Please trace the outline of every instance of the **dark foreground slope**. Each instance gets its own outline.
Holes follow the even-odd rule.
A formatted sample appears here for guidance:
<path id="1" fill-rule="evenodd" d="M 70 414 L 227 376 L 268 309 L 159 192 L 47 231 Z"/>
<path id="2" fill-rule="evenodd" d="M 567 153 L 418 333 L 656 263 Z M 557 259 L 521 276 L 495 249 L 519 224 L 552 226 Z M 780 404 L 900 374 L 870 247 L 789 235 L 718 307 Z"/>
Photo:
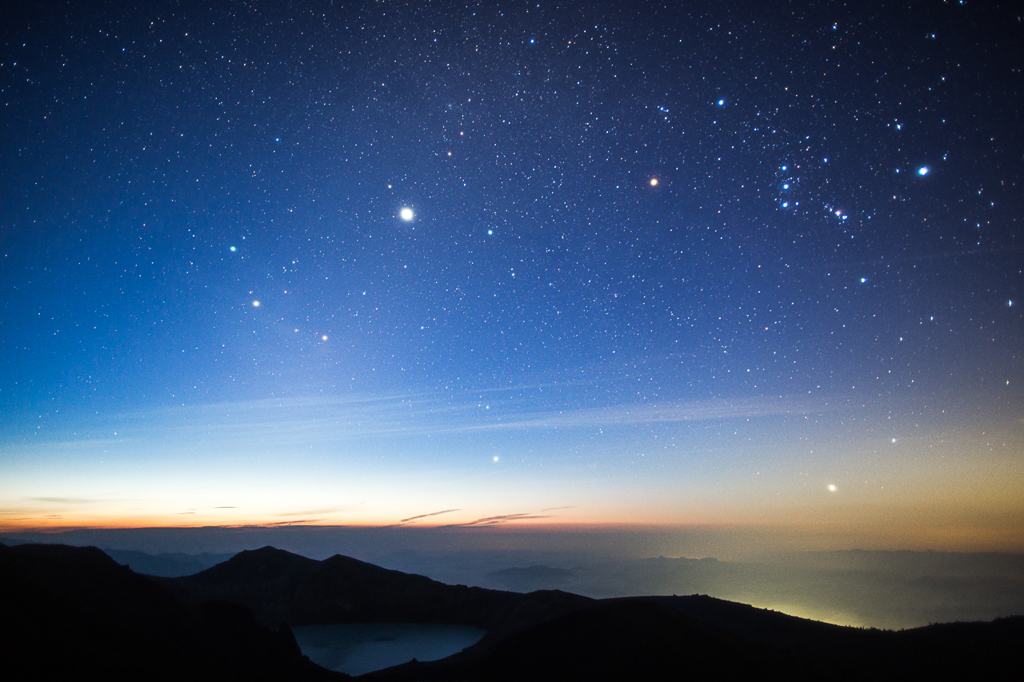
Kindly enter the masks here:
<path id="1" fill-rule="evenodd" d="M 822 669 L 807 660 L 799 660 L 684 616 L 661 604 L 630 599 L 598 601 L 584 609 L 551 620 L 500 641 L 489 651 L 475 657 L 469 648 L 462 657 L 427 663 L 411 663 L 360 677 L 375 682 L 409 682 L 413 680 L 452 680 L 508 682 L 520 680 L 729 680 L 733 679 L 798 680 L 824 677 Z"/>
<path id="2" fill-rule="evenodd" d="M 360 677 L 371 682 L 396 682 L 462 680 L 469 682 L 510 682 L 514 680 L 684 680 L 754 679 L 765 680 L 924 680 L 1015 679 L 1024 663 L 1024 617 L 1002 619 L 989 623 L 952 623 L 896 632 L 841 627 L 807 620 L 695 594 L 690 597 L 623 598 L 596 601 L 586 607 L 507 637 L 487 651 L 467 649 L 462 655 L 435 662 L 413 662 Z"/>
<path id="3" fill-rule="evenodd" d="M 643 597 L 638 600 L 663 604 L 686 616 L 737 635 L 750 642 L 783 652 L 796 659 L 810 661 L 828 671 L 830 676 L 842 679 L 960 679 L 971 678 L 996 679 L 1010 671 L 1024 670 L 1024 648 L 1018 644 L 1024 641 L 1024 617 L 1001 618 L 991 622 L 947 623 L 897 631 L 844 627 L 805 619 L 706 596 L 695 595 L 687 597 Z"/>
<path id="4" fill-rule="evenodd" d="M 25 545 L 14 547 L 0 546 L 0 646 L 4 679 L 284 680 L 322 680 L 349 679 L 344 675 L 323 670 L 302 656 L 288 627 L 276 632 L 259 623 L 248 610 L 234 603 L 214 602 L 188 607 L 159 584 L 122 566 L 96 548 L 79 548 L 57 545 Z"/>

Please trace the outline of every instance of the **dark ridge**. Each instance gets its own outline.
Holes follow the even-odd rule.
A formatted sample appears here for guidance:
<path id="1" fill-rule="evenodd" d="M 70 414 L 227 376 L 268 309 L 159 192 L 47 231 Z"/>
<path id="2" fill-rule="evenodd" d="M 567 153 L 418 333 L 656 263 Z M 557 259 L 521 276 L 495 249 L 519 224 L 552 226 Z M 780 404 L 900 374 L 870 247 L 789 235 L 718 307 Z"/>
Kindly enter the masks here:
<path id="1" fill-rule="evenodd" d="M 600 600 L 570 614 L 559 616 L 499 640 L 487 650 L 468 649 L 459 655 L 435 662 L 414 662 L 361 676 L 371 682 L 400 682 L 457 680 L 499 682 L 523 679 L 540 680 L 677 680 L 683 677 L 697 679 L 834 680 L 928 680 L 1007 679 L 1024 664 L 1024 617 L 1000 619 L 990 623 L 952 623 L 896 632 L 835 626 L 699 595 L 684 597 L 653 597 Z"/>
<path id="2" fill-rule="evenodd" d="M 680 612 L 756 643 L 834 668 L 866 671 L 872 668 L 904 672 L 897 674 L 914 678 L 926 674 L 932 679 L 945 679 L 955 671 L 963 675 L 985 672 L 994 674 L 1011 666 L 1024 666 L 1024 653 L 1018 645 L 1011 645 L 1014 636 L 1024 642 L 1024 617 L 1003 618 L 989 623 L 949 623 L 893 632 L 882 630 L 838 626 L 705 596 L 694 595 L 689 597 L 646 597 L 637 599 L 661 603 Z"/>
<path id="3" fill-rule="evenodd" d="M 447 585 L 422 576 L 405 574 L 339 555 L 320 562 L 268 547 L 240 553 L 228 561 L 193 576 L 160 581 L 187 602 L 196 604 L 212 600 L 222 600 L 242 604 L 251 609 L 259 620 L 268 625 L 286 622 L 292 625 L 369 622 L 391 622 L 461 624 L 501 633 L 536 625 L 537 619 L 568 612 L 593 601 L 587 598 L 556 591 L 531 595 L 472 587 Z"/>
<path id="4" fill-rule="evenodd" d="M 820 676 L 825 672 L 810 661 L 800 661 L 684 615 L 658 602 L 624 599 L 600 601 L 578 611 L 552 619 L 504 639 L 483 656 L 404 665 L 360 677 L 375 682 L 405 682 L 413 680 L 451 680 L 510 682 L 517 680 L 668 680 L 691 679 L 778 679 L 797 680 Z"/>
<path id="5" fill-rule="evenodd" d="M 236 604 L 216 602 L 190 608 L 152 579 L 136 574 L 93 547 L 80 548 L 58 545 L 23 545 L 15 547 L 0 546 L 0 647 L 6 679 L 135 679 L 158 680 L 335 680 L 349 677 L 321 669 L 302 655 L 289 629 L 272 630 L 259 623 L 247 609 Z"/>
<path id="6" fill-rule="evenodd" d="M 196 574 L 191 579 L 198 583 L 209 584 L 221 584 L 229 582 L 256 582 L 282 579 L 301 574 L 319 563 L 315 560 L 268 546 L 259 549 L 242 551 L 228 560 Z"/>

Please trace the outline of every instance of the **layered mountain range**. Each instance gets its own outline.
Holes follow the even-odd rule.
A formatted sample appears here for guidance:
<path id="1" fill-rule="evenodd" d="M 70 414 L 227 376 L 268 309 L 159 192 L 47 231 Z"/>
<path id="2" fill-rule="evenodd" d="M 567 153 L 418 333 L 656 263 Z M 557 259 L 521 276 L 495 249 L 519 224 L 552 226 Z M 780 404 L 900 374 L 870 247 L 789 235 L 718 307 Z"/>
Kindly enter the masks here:
<path id="1" fill-rule="evenodd" d="M 290 627 L 337 623 L 428 623 L 468 625 L 488 631 L 478 643 L 441 661 L 411 662 L 360 676 L 368 680 L 519 680 L 668 679 L 755 676 L 770 679 L 949 679 L 966 676 L 995 677 L 1021 667 L 1024 617 L 1006 618 L 987 623 L 952 623 L 900 631 L 869 630 L 831 625 L 705 596 L 641 597 L 596 600 L 555 590 L 520 593 L 446 584 L 337 555 L 321 562 L 269 547 L 245 552 L 195 575 L 161 579 L 134 573 L 97 549 L 49 545 L 0 546 L 0 593 L 3 605 L 0 646 L 11 670 L 29 670 L 24 679 L 54 679 L 68 675 L 99 675 L 112 679 L 348 679 L 347 675 L 324 670 L 302 656 Z"/>

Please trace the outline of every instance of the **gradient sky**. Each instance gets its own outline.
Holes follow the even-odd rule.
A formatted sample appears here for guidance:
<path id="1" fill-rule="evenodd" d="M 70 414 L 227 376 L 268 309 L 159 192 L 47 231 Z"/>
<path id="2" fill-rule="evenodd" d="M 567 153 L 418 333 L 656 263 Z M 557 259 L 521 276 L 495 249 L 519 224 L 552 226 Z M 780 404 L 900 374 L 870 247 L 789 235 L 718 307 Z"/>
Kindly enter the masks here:
<path id="1" fill-rule="evenodd" d="M 1024 127 L 1024 24 L 1015 3 L 638 2 L 195 2 L 35 2 L 4 10 L 0 49 L 0 529 L 308 523 L 369 525 L 630 524 L 780 529 L 849 538 L 850 547 L 1024 550 Z"/>

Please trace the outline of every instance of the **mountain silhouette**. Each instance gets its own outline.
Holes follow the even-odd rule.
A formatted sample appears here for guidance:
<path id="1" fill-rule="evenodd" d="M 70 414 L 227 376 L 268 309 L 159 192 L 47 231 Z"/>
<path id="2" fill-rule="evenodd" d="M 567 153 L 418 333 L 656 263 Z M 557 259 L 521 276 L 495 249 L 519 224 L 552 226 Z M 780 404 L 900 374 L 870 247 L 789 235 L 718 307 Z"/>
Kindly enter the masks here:
<path id="1" fill-rule="evenodd" d="M 162 581 L 191 604 L 214 598 L 246 605 L 265 623 L 286 622 L 295 625 L 354 622 L 413 622 L 470 625 L 488 631 L 482 641 L 445 660 L 412 663 L 362 676 L 367 679 L 402 680 L 623 679 L 677 679 L 680 670 L 692 671 L 698 679 L 713 674 L 774 679 L 908 679 L 926 672 L 932 680 L 979 673 L 995 675 L 1023 662 L 1012 638 L 1024 636 L 1024 618 L 1001 619 L 992 623 L 945 624 L 896 632 L 831 625 L 701 595 L 678 597 L 639 597 L 597 600 L 554 590 L 525 594 L 442 584 L 425 577 L 405 574 L 342 556 L 316 561 L 269 547 L 238 554 L 230 560 L 196 575 Z"/>
<path id="2" fill-rule="evenodd" d="M 260 621 L 269 626 L 284 622 L 294 626 L 339 623 L 399 622 L 468 625 L 486 630 L 489 634 L 476 646 L 488 650 L 496 641 L 546 620 L 577 610 L 594 601 L 588 598 L 559 591 L 539 591 L 526 594 L 444 584 L 419 575 L 410 575 L 339 555 L 319 562 L 270 547 L 244 551 L 223 563 L 191 576 L 159 580 L 187 603 L 198 604 L 212 600 L 228 601 L 248 606 Z"/>
<path id="3" fill-rule="evenodd" d="M 337 680 L 349 677 L 321 669 L 302 655 L 288 626 L 275 631 L 259 623 L 245 607 L 220 600 L 189 607 L 161 585 L 120 565 L 98 549 L 51 545 L 24 545 L 10 547 L 0 544 L 0 650 L 5 680 L 79 679 L 212 680 Z"/>
<path id="4" fill-rule="evenodd" d="M 31 671 L 30 679 L 89 674 L 107 678 L 301 680 L 351 679 L 320 668 L 301 655 L 289 626 L 337 623 L 397 622 L 470 625 L 488 631 L 478 643 L 444 660 L 408 663 L 360 676 L 369 682 L 559 680 L 623 680 L 736 679 L 811 680 L 999 679 L 1019 670 L 1024 662 L 1024 617 L 1003 618 L 989 623 L 950 623 L 896 632 L 836 626 L 706 596 L 636 597 L 597 600 L 554 590 L 526 594 L 448 585 L 337 555 L 321 562 L 269 547 L 245 552 L 193 576 L 165 578 L 138 575 L 94 548 L 28 545 L 11 548 L 0 545 L 0 595 L 4 608 L 0 638 L 4 660 Z"/>

